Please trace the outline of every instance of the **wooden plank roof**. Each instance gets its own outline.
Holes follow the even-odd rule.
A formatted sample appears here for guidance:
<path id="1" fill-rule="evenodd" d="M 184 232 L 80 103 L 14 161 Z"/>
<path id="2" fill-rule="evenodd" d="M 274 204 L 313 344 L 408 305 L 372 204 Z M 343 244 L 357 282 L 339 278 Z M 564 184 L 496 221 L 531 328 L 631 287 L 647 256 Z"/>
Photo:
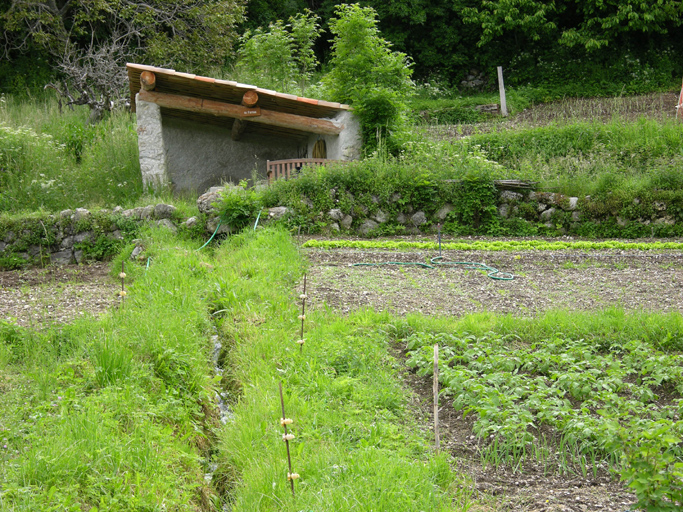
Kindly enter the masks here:
<path id="1" fill-rule="evenodd" d="M 141 90 L 140 75 L 144 71 L 154 72 L 156 78 L 155 92 L 181 95 L 224 102 L 240 106 L 245 91 L 253 90 L 257 92 L 259 99 L 258 104 L 261 108 L 274 111 L 316 118 L 331 118 L 342 111 L 351 110 L 348 105 L 301 97 L 295 95 L 282 93 L 232 81 L 217 79 L 179 72 L 173 70 L 138 64 L 128 63 L 127 67 L 131 97 L 131 107 L 135 112 L 135 95 Z"/>

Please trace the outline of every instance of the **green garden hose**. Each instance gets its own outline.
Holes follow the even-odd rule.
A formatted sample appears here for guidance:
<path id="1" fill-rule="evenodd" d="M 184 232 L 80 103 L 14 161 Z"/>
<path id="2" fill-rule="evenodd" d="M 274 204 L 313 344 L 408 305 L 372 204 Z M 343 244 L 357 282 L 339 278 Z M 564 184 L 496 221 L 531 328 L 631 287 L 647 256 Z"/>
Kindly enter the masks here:
<path id="1" fill-rule="evenodd" d="M 431 264 L 438 266 L 454 266 L 461 265 L 466 269 L 473 269 L 486 271 L 489 278 L 496 280 L 513 280 L 514 276 L 512 273 L 502 272 L 495 268 L 488 266 L 484 263 L 468 262 L 462 262 L 458 261 L 454 262 L 446 261 L 445 263 L 440 255 L 431 259 Z"/>
<path id="2" fill-rule="evenodd" d="M 221 222 L 219 218 L 218 224 L 214 232 L 210 238 L 204 245 L 197 249 L 195 250 L 198 251 L 202 249 L 208 245 L 213 239 L 217 233 L 221 225 Z"/>
<path id="3" fill-rule="evenodd" d="M 470 262 L 458 262 L 442 261 L 442 256 L 437 256 L 430 260 L 431 265 L 429 264 L 418 262 L 392 262 L 370 263 L 357 263 L 352 266 L 376 266 L 389 265 L 412 266 L 418 266 L 429 269 L 434 269 L 439 266 L 457 266 L 461 265 L 466 269 L 473 269 L 486 271 L 489 278 L 496 280 L 514 280 L 514 275 L 507 272 L 502 272 L 495 268 L 486 265 L 482 263 Z"/>

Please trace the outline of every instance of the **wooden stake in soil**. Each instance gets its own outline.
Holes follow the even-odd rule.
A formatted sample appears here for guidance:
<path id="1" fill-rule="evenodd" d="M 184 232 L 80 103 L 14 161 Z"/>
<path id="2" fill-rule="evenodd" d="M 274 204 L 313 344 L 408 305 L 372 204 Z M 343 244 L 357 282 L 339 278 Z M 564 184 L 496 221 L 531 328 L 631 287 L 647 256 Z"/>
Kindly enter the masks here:
<path id="1" fill-rule="evenodd" d="M 306 297 L 307 299 L 306 291 L 307 277 L 304 273 L 303 289 L 303 293 L 299 296 L 302 300 L 302 311 L 299 317 L 301 320 L 301 325 L 300 338 L 297 343 L 299 344 L 301 353 L 303 350 L 303 346 L 305 342 L 304 335 L 305 308 L 306 304 Z"/>
<path id="2" fill-rule="evenodd" d="M 438 415 L 439 409 L 439 384 L 438 380 L 439 376 L 438 362 L 439 354 L 438 345 L 434 345 L 434 353 L 433 386 L 434 408 L 433 414 L 434 420 L 435 448 L 437 452 L 440 450 L 439 419 Z"/>
<path id="3" fill-rule="evenodd" d="M 292 472 L 291 454 L 290 453 L 289 441 L 295 437 L 293 435 L 288 433 L 287 425 L 293 422 L 291 419 L 286 418 L 282 385 L 280 382 L 279 386 L 279 390 L 281 402 L 281 406 L 282 414 L 280 422 L 284 430 L 283 440 L 285 441 L 287 453 L 288 465 L 289 471 L 287 477 L 290 482 L 292 495 L 295 496 L 294 484 L 294 480 L 298 478 L 298 474 Z"/>
<path id="4" fill-rule="evenodd" d="M 124 298 L 126 294 L 125 289 L 125 276 L 126 278 L 125 269 L 125 263 L 126 262 L 122 261 L 122 265 L 121 272 L 119 276 L 121 279 L 121 290 L 119 294 L 121 298 L 121 308 L 123 308 L 124 302 Z"/>

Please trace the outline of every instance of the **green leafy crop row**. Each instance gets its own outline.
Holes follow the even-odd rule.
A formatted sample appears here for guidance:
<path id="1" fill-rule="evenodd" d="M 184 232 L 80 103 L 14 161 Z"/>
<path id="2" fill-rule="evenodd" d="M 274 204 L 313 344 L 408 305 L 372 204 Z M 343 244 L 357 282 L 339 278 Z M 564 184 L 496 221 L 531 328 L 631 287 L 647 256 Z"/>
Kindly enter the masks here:
<path id="1" fill-rule="evenodd" d="M 683 243 L 677 242 L 633 242 L 611 241 L 596 242 L 590 241 L 564 241 L 522 240 L 520 241 L 480 241 L 442 242 L 441 247 L 445 250 L 498 251 L 515 251 L 532 250 L 545 251 L 568 250 L 635 250 L 646 251 L 683 250 Z M 312 240 L 305 241 L 302 247 L 309 248 L 336 249 L 341 248 L 368 249 L 409 249 L 438 250 L 439 246 L 438 242 L 424 241 L 413 241 L 401 240 L 397 241 L 361 240 Z"/>
<path id="2" fill-rule="evenodd" d="M 420 375 L 431 374 L 433 366 L 433 344 L 439 344 L 441 353 L 440 379 L 444 394 L 452 397 L 455 408 L 476 417 L 473 431 L 482 438 L 495 441 L 497 447 L 526 457 L 540 441 L 541 432 L 552 432 L 584 453 L 620 461 L 616 467 L 638 497 L 638 505 L 648 510 L 679 510 L 683 502 L 680 480 L 683 475 L 683 422 L 679 416 L 683 407 L 683 354 L 658 351 L 648 342 L 631 340 L 605 347 L 583 339 L 568 339 L 559 335 L 540 342 L 528 343 L 516 336 L 502 336 L 492 333 L 483 336 L 415 333 L 407 339 L 408 365 L 417 369 Z"/>

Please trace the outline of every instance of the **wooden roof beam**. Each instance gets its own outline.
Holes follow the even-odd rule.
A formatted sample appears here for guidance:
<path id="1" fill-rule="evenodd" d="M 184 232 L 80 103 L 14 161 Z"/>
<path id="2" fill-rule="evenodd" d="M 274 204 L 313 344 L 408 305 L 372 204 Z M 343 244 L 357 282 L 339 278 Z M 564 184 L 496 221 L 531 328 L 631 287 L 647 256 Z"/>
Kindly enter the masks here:
<path id="1" fill-rule="evenodd" d="M 324 135 L 339 135 L 345 126 L 328 120 L 262 109 L 258 107 L 249 107 L 211 100 L 192 97 L 141 90 L 139 94 L 139 99 L 157 104 L 161 107 L 221 117 L 227 117 L 257 123 Z"/>

